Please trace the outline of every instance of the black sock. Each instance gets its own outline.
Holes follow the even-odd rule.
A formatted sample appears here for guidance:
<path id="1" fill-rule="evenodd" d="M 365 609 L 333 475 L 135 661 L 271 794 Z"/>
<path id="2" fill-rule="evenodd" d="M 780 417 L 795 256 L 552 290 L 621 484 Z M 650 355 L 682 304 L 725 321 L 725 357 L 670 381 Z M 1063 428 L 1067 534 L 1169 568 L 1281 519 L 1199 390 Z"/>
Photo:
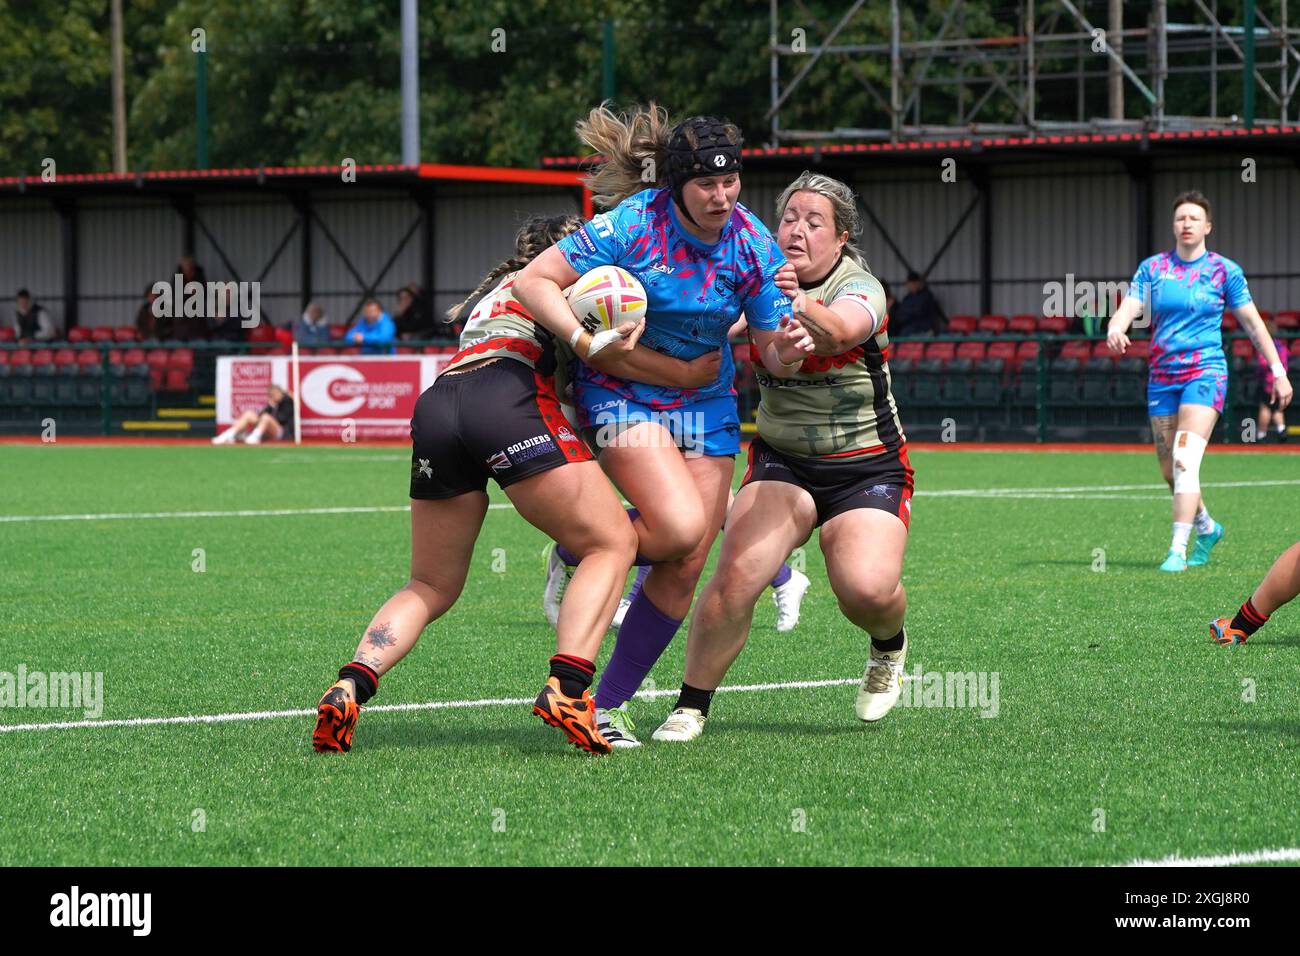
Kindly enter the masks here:
<path id="1" fill-rule="evenodd" d="M 716 691 L 697 688 L 683 682 L 675 708 L 692 708 L 700 711 L 703 716 L 707 717 L 712 697 Z"/>
<path id="2" fill-rule="evenodd" d="M 1242 606 L 1231 622 L 1231 627 L 1240 630 L 1248 637 L 1252 635 L 1269 620 L 1268 616 L 1260 613 L 1249 598 Z"/>
<path id="3" fill-rule="evenodd" d="M 892 652 L 900 650 L 904 647 L 905 637 L 905 630 L 901 626 L 899 631 L 894 637 L 881 641 L 873 637 L 871 639 L 871 643 L 873 650 L 881 652 Z"/>
<path id="4" fill-rule="evenodd" d="M 353 661 L 341 668 L 338 675 L 340 679 L 352 679 L 354 686 L 354 698 L 359 705 L 364 704 L 377 693 L 379 675 L 369 666 Z"/>
<path id="5" fill-rule="evenodd" d="M 573 655 L 557 654 L 550 658 L 550 676 L 559 679 L 561 692 L 566 696 L 575 698 L 579 697 L 590 687 L 594 674 L 594 662 Z"/>

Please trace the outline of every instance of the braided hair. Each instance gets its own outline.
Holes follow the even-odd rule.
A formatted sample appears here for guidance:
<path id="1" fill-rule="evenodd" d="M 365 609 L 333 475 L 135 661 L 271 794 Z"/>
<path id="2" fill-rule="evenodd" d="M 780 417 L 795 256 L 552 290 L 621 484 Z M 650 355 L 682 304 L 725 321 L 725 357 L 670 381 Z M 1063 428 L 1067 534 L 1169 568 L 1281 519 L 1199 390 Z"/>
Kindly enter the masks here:
<path id="1" fill-rule="evenodd" d="M 465 308 L 494 286 L 506 274 L 520 270 L 549 247 L 582 226 L 583 220 L 576 215 L 566 214 L 552 217 L 532 217 L 520 227 L 515 240 L 515 255 L 496 266 L 465 299 L 447 310 L 444 322 L 454 322 L 458 320 Z"/>

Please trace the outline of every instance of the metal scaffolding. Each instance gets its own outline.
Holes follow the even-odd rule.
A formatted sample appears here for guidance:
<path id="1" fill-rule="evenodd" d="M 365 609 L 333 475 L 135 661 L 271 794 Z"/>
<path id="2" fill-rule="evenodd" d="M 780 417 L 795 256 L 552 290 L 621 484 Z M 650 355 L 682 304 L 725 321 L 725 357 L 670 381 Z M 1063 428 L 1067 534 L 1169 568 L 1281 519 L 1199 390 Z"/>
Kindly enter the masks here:
<path id="1" fill-rule="evenodd" d="M 856 28 L 879 31 L 879 23 L 866 24 L 865 0 L 855 0 L 835 24 L 820 20 L 803 0 L 770 0 L 770 145 L 842 140 L 903 142 L 954 137 L 1217 129 L 1291 122 L 1300 69 L 1300 27 L 1288 24 L 1288 0 L 1243 1 L 1239 24 L 1220 19 L 1219 0 L 1184 0 L 1175 4 L 1181 22 L 1170 22 L 1168 0 L 1139 4 L 1110 0 L 1010 0 L 997 6 L 997 25 L 982 32 L 967 28 L 965 0 L 953 0 L 937 26 L 889 0 L 889 42 L 867 43 L 835 42 Z M 847 125 L 828 129 L 788 128 L 783 119 L 798 122 L 801 90 L 806 92 L 835 63 L 866 92 L 863 111 Z M 881 69 L 878 57 L 888 57 L 887 78 Z M 1168 109 L 1171 95 L 1182 112 Z M 916 35 L 929 28 L 933 37 Z"/>

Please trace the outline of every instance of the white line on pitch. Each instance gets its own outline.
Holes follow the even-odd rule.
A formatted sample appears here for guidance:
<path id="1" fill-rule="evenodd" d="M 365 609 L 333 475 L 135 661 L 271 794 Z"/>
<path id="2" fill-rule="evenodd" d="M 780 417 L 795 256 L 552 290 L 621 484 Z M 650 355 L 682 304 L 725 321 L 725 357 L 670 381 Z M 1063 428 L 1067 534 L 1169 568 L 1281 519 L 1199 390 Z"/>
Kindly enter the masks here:
<path id="1" fill-rule="evenodd" d="M 1254 851 L 1245 853 L 1233 852 L 1223 855 L 1184 858 L 1175 854 L 1158 860 L 1134 860 L 1122 865 L 1129 867 L 1218 867 L 1255 864 L 1271 862 L 1300 862 L 1300 848 L 1286 848 Z"/>
<path id="2" fill-rule="evenodd" d="M 156 512 L 24 515 L 0 515 L 0 523 L 18 523 L 56 521 L 81 521 L 296 516 L 389 513 L 409 511 L 408 505 L 372 506 Z M 1168 500 L 1167 486 L 1158 484 L 1135 485 L 1087 486 L 1035 488 L 982 488 L 926 490 L 917 491 L 913 497 L 936 497 L 1008 498 L 1014 500 L 1040 499 L 1077 500 Z M 1300 485 L 1300 479 L 1226 482 L 1202 482 L 1202 488 L 1250 488 Z M 1163 490 L 1163 495 L 1124 495 L 1104 492 Z M 506 501 L 488 505 L 491 510 L 512 509 L 513 505 Z"/>
<path id="3" fill-rule="evenodd" d="M 83 729 L 188 724 L 210 724 L 312 716 L 316 709 L 293 709 L 289 710 L 178 716 L 0 725 L 0 733 L 33 731 Z M 494 698 L 474 700 L 442 701 L 368 706 L 363 709 L 367 713 L 432 710 L 497 706 L 521 706 L 534 703 L 534 698 Z M 860 683 L 858 678 L 835 679 L 725 686 L 718 688 L 718 692 L 751 692 L 843 686 Z M 635 696 L 642 699 L 654 699 L 678 694 L 680 689 L 660 689 L 654 691 L 638 692 Z"/>

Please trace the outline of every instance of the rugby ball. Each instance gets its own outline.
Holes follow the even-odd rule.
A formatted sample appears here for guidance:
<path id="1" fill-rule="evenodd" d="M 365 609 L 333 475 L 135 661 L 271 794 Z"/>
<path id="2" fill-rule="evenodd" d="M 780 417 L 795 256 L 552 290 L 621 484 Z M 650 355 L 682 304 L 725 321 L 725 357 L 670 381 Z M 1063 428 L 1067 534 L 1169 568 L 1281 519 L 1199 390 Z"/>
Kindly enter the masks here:
<path id="1" fill-rule="evenodd" d="M 602 330 L 613 328 L 625 322 L 638 322 L 645 316 L 647 303 L 646 293 L 640 282 L 626 270 L 616 266 L 601 266 L 582 275 L 569 289 L 567 293 L 570 306 L 581 325 L 592 334 Z"/>

